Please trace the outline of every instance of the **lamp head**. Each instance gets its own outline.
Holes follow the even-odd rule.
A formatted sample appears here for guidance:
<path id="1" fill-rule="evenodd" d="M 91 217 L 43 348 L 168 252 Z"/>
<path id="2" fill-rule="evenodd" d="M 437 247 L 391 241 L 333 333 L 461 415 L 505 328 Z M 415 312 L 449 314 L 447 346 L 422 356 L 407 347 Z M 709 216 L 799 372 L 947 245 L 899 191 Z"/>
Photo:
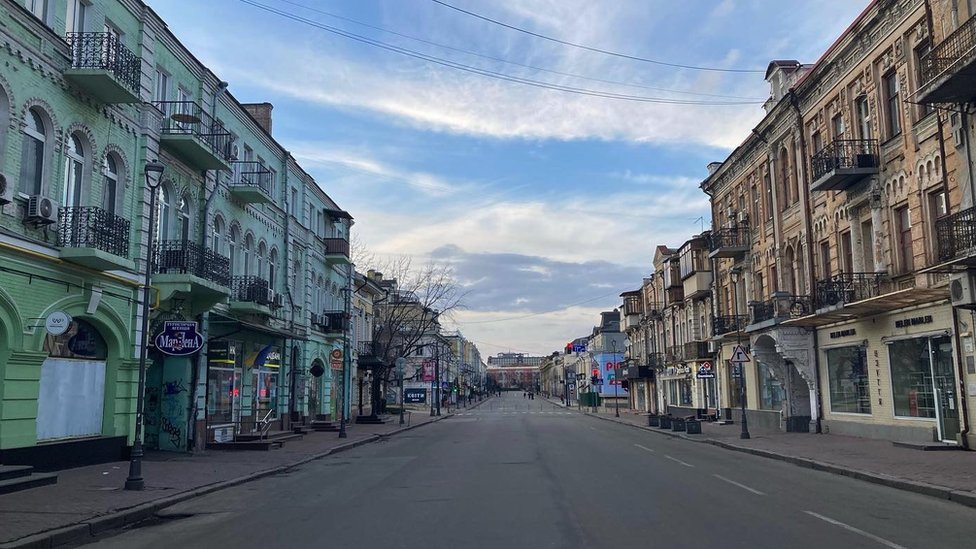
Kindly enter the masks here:
<path id="1" fill-rule="evenodd" d="M 152 160 L 147 162 L 144 169 L 147 185 L 151 188 L 156 188 L 161 181 L 162 175 L 165 170 L 165 166 L 157 160 Z"/>

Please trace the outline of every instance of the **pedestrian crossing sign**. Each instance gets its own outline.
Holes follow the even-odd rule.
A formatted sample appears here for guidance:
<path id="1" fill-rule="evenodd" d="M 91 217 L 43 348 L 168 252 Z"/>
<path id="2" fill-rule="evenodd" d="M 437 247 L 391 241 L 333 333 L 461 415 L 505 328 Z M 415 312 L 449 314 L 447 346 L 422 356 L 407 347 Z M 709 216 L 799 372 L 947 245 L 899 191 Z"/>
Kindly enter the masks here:
<path id="1" fill-rule="evenodd" d="M 750 362 L 751 360 L 748 354 L 745 350 L 741 345 L 737 345 L 734 350 L 730 362 L 737 363 L 741 363 Z"/>

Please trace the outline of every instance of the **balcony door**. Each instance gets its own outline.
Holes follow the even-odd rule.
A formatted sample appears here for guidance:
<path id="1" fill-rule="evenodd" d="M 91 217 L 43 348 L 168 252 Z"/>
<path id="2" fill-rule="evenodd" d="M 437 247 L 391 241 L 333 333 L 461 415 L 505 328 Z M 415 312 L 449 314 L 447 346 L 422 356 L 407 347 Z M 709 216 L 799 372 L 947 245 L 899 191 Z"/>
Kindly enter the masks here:
<path id="1" fill-rule="evenodd" d="M 855 104 L 859 134 L 859 138 L 863 140 L 868 140 L 873 138 L 872 125 L 870 110 L 868 104 L 867 96 L 862 96 L 857 98 Z"/>
<path id="2" fill-rule="evenodd" d="M 63 205 L 68 208 L 79 206 L 81 201 L 82 186 L 82 182 L 85 171 L 85 153 L 80 138 L 76 135 L 71 135 L 65 155 L 65 178 L 64 193 L 62 199 Z"/>

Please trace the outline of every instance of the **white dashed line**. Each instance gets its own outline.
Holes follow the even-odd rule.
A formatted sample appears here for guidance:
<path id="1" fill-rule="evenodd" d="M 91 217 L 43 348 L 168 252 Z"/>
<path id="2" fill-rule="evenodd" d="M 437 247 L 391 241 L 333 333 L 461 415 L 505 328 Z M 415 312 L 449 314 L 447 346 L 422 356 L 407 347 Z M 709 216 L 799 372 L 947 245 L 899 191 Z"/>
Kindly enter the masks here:
<path id="1" fill-rule="evenodd" d="M 678 459 L 668 455 L 663 456 L 668 459 L 676 462 L 684 466 L 691 468 L 695 466 L 691 464 Z"/>
<path id="2" fill-rule="evenodd" d="M 819 514 L 812 511 L 806 510 L 804 512 L 812 516 L 850 531 L 856 533 L 892 549 L 906 549 L 905 547 L 860 529 L 825 516 Z"/>
<path id="3" fill-rule="evenodd" d="M 717 474 L 713 474 L 713 476 L 728 483 L 741 488 L 748 491 L 761 496 L 766 495 L 762 492 L 754 489 L 745 485 L 722 476 Z"/>
<path id="4" fill-rule="evenodd" d="M 639 444 L 635 444 L 633 445 L 644 450 L 648 452 L 652 453 L 656 452 L 654 450 L 647 447 L 643 446 Z"/>

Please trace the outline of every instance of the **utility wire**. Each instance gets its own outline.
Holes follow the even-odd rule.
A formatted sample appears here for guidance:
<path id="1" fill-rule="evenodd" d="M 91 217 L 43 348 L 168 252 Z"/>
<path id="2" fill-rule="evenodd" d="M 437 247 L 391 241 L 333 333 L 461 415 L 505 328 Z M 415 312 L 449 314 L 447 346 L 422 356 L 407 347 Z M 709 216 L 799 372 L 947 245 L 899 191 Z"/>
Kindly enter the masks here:
<path id="1" fill-rule="evenodd" d="M 489 60 L 521 67 L 537 71 L 602 83 L 680 94 L 731 99 L 739 99 L 761 101 L 764 99 L 755 97 L 697 92 L 652 86 L 637 83 L 591 77 L 579 74 L 571 73 L 540 67 L 481 53 L 473 50 L 447 45 L 357 20 L 289 0 L 278 0 L 279 2 L 292 5 L 309 11 L 368 28 L 425 44 Z"/>
<path id="2" fill-rule="evenodd" d="M 440 0 L 431 0 L 432 2 L 482 20 L 513 30 L 539 38 L 561 44 L 585 50 L 621 58 L 677 68 L 705 71 L 739 73 L 762 73 L 766 71 L 758 69 L 737 69 L 697 66 L 666 62 L 632 55 L 620 53 L 563 40 L 538 33 L 493 19 L 461 8 Z"/>
<path id="3" fill-rule="evenodd" d="M 619 295 L 620 292 L 614 292 L 581 301 L 572 303 L 560 308 L 547 311 L 526 314 L 520 316 L 498 319 L 478 321 L 461 322 L 455 321 L 457 325 L 468 325 L 494 323 L 510 321 L 551 314 L 567 310 L 572 307 L 592 302 L 615 295 Z"/>
<path id="4" fill-rule="evenodd" d="M 250 0 L 239 0 L 242 2 L 273 14 L 347 38 L 383 49 L 436 64 L 491 78 L 528 85 L 540 88 L 566 92 L 580 95 L 645 103 L 685 105 L 716 106 L 749 105 L 761 104 L 761 101 L 709 101 L 685 100 L 622 94 L 563 85 L 542 81 L 519 77 L 451 61 L 352 33 L 299 16 Z"/>

